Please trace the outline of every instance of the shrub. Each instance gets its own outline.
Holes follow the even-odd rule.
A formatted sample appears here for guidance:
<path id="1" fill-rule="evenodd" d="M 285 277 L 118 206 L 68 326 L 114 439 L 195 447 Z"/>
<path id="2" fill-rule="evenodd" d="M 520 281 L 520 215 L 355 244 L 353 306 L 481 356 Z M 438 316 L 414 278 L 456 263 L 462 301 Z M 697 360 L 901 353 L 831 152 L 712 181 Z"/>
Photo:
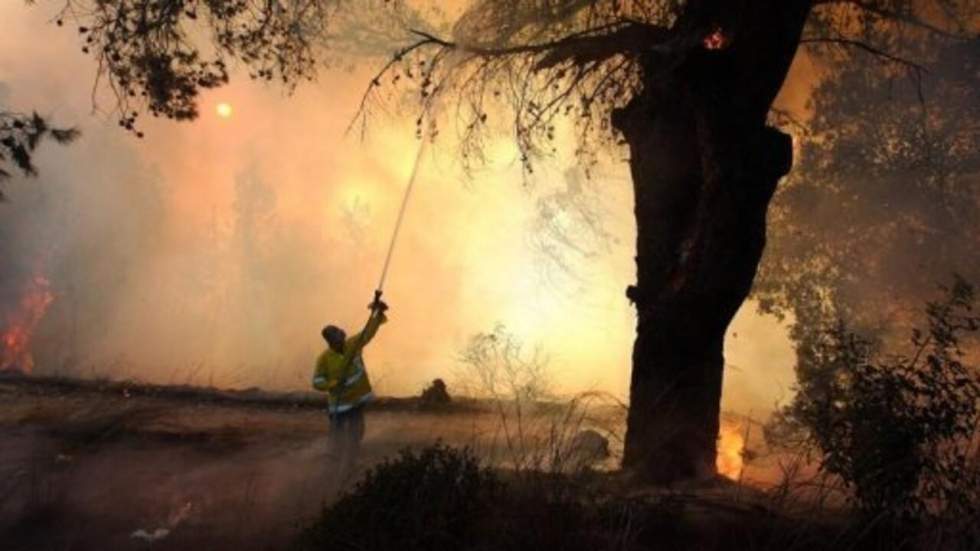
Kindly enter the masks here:
<path id="1" fill-rule="evenodd" d="M 962 337 L 980 329 L 980 317 L 972 311 L 974 296 L 972 287 L 958 277 L 942 301 L 926 304 L 927 329 L 915 329 L 910 339 L 911 351 L 902 355 L 882 352 L 880 344 L 849 331 L 845 323 L 838 322 L 800 343 L 797 394 L 793 402 L 779 413 L 767 429 L 767 439 L 774 444 L 808 446 L 818 453 L 821 470 L 840 478 L 857 508 L 866 514 L 896 519 L 954 519 L 967 517 L 977 504 L 976 434 L 980 385 L 976 369 L 963 364 Z"/>
<path id="2" fill-rule="evenodd" d="M 419 401 L 420 406 L 424 408 L 437 408 L 449 405 L 453 401 L 448 392 L 445 382 L 440 378 L 435 378 L 430 385 L 423 389 Z"/>
<path id="3" fill-rule="evenodd" d="M 505 481 L 492 471 L 480 465 L 467 449 L 455 449 L 438 444 L 415 452 L 407 450 L 371 469 L 355 487 L 331 506 L 324 508 L 320 516 L 300 536 L 294 547 L 297 551 L 372 550 L 526 550 L 562 549 L 566 551 L 605 549 L 631 549 L 635 532 L 632 524 L 642 513 L 629 503 L 601 498 L 593 492 L 562 474 L 537 471 L 507 472 Z M 609 541 L 619 542 L 610 547 Z"/>
<path id="4" fill-rule="evenodd" d="M 404 450 L 395 458 L 387 459 L 367 472 L 354 488 L 333 505 L 324 509 L 319 519 L 301 535 L 297 548 L 305 550 L 382 550 L 397 549 L 405 551 L 461 548 L 490 503 L 499 492 L 500 484 L 492 472 L 481 466 L 470 452 L 437 444 L 419 451 Z"/>
<path id="5" fill-rule="evenodd" d="M 552 396 L 551 382 L 549 377 L 547 356 L 537 347 L 530 351 L 525 350 L 523 342 L 503 325 L 497 325 L 492 332 L 473 334 L 458 355 L 460 367 L 456 374 L 457 385 L 471 395 L 496 401 L 504 400 L 529 405 Z"/>

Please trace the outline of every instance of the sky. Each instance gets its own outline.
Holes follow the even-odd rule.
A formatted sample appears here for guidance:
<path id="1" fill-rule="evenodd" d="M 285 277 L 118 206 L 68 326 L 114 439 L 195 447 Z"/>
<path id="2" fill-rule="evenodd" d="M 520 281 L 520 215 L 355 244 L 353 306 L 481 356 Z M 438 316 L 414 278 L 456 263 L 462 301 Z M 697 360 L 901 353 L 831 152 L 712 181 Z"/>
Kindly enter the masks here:
<path id="1" fill-rule="evenodd" d="M 246 388 L 306 389 L 326 322 L 354 329 L 364 323 L 407 180 L 419 151 L 411 114 L 373 118 L 366 137 L 345 132 L 374 66 L 366 62 L 328 73 L 288 94 L 278 87 L 251 82 L 242 71 L 233 71 L 231 84 L 201 97 L 201 117 L 193 122 L 143 121 L 143 140 L 120 130 L 113 116 L 93 107 L 94 63 L 82 53 L 75 31 L 51 23 L 54 4 L 0 3 L 0 104 L 15 110 L 36 110 L 60 124 L 78 126 L 83 138 L 68 147 L 45 144 L 37 156 L 38 178 L 14 177 L 3 186 L 11 201 L 0 205 L 0 237 L 18 240 L 0 272 L 8 309 L 32 273 L 48 279 L 53 299 L 31 342 L 37 372 Z M 500 140 L 489 144 L 490 165 L 467 177 L 444 141 L 426 148 L 384 291 L 391 318 L 365 355 L 374 384 L 382 394 L 413 395 L 436 376 L 453 383 L 461 370 L 457 357 L 472 335 L 503 326 L 530 350 L 542 351 L 556 392 L 604 391 L 627 398 L 634 315 L 623 291 L 633 281 L 632 246 L 635 238 L 627 164 L 608 161 L 587 181 L 568 156 L 545 163 L 531 182 L 524 182 L 513 144 Z M 784 327 L 772 318 L 759 316 L 750 301 L 728 331 L 723 409 L 761 413 L 790 397 L 794 356 Z M 585 256 L 568 251 L 571 272 L 557 270 L 540 251 L 539 208 L 570 192 L 603 219 L 609 238 Z M 800 58 L 777 104 L 800 113 L 804 109 L 812 67 Z M 557 218 L 560 223 L 575 222 L 573 211 Z M 95 94 L 99 108 L 112 105 Z"/>

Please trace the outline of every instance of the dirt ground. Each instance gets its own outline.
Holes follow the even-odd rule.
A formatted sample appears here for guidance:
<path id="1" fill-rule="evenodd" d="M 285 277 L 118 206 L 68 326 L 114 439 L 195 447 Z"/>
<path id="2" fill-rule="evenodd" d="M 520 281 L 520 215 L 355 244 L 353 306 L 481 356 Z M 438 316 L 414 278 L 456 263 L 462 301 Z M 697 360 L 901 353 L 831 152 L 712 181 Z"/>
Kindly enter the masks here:
<path id="1" fill-rule="evenodd" d="M 329 429 L 321 398 L 309 394 L 274 395 L 251 391 L 233 393 L 199 389 L 155 387 L 141 385 L 0 377 L 0 542 L 5 550 L 174 549 L 280 549 L 300 524 L 355 480 L 358 474 L 338 475 L 328 447 Z M 361 470 L 404 447 L 442 441 L 450 444 L 473 445 L 493 428 L 494 412 L 461 406 L 438 412 L 421 411 L 414 400 L 380 400 L 367 414 L 367 428 L 359 465 Z"/>
<path id="2" fill-rule="evenodd" d="M 256 390 L 234 391 L 128 383 L 32 378 L 0 373 L 0 550 L 259 550 L 288 548 L 297 533 L 360 478 L 364 470 L 404 448 L 436 443 L 469 447 L 503 476 L 555 465 L 524 463 L 514 470 L 515 461 L 554 456 L 554 452 L 585 428 L 602 430 L 601 423 L 621 424 L 622 420 L 601 407 L 594 412 L 539 404 L 519 416 L 504 413 L 488 402 L 458 400 L 448 407 L 424 408 L 418 399 L 379 399 L 366 414 L 366 433 L 356 471 L 339 473 L 330 446 L 330 431 L 323 397 L 313 393 L 276 394 Z M 669 488 L 637 486 L 622 472 L 600 472 L 618 463 L 614 438 L 609 458 L 588 464 L 600 467 L 593 479 L 603 494 L 646 511 L 670 512 L 669 518 L 684 520 L 683 526 L 652 524 L 655 542 L 672 535 L 676 549 L 728 549 L 733 538 L 755 542 L 755 549 L 838 549 L 834 537 L 853 542 L 847 509 L 822 497 L 809 497 L 807 485 L 799 495 L 782 492 L 780 484 L 767 491 L 756 481 L 722 479 Z M 887 535 L 874 541 L 889 543 Z"/>

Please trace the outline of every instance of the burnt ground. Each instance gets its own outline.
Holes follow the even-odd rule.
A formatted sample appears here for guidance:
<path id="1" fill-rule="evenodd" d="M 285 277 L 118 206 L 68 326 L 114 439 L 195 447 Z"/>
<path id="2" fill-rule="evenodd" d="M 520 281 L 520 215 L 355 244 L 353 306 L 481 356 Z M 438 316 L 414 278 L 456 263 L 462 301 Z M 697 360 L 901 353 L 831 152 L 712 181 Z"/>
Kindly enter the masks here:
<path id="1" fill-rule="evenodd" d="M 0 546 L 4 551 L 41 550 L 233 549 L 240 551 L 288 548 L 296 535 L 357 480 L 364 470 L 406 447 L 422 447 L 439 441 L 452 446 L 469 446 L 504 474 L 516 472 L 506 458 L 513 451 L 514 417 L 508 418 L 510 437 L 502 427 L 502 412 L 484 402 L 461 400 L 435 411 L 422 407 L 418 399 L 379 399 L 369 410 L 358 472 L 342 476 L 332 464 L 323 397 L 312 393 L 277 394 L 256 390 L 236 391 L 112 382 L 0 375 Z M 798 520 L 773 512 L 771 500 L 751 486 L 717 481 L 702 486 L 670 489 L 635 487 L 619 475 L 597 473 L 592 480 L 603 492 L 661 516 L 644 531 L 656 543 L 651 549 L 729 549 L 734 536 L 753 549 L 823 549 L 825 531 L 808 518 L 805 530 L 797 530 Z M 521 457 L 547 456 L 554 448 L 555 427 L 574 435 L 583 424 L 554 424 L 552 418 L 567 423 L 568 410 L 535 407 L 547 422 L 536 425 L 527 418 L 521 431 L 542 433 L 538 446 L 546 453 L 523 449 Z M 615 453 L 605 464 L 615 464 Z M 667 545 L 666 534 L 677 546 Z"/>
<path id="2" fill-rule="evenodd" d="M 329 435 L 322 397 L 312 394 L 275 394 L 256 391 L 227 392 L 209 389 L 6 376 L 0 378 L 0 541 L 4 550 L 80 549 L 276 549 L 291 538 L 297 526 L 313 516 L 357 476 L 340 477 L 331 464 L 327 446 Z M 465 402 L 439 412 L 421 411 L 414 399 L 380 399 L 368 414 L 361 469 L 406 446 L 427 444 L 439 440 L 462 445 L 472 440 L 475 428 L 493 415 Z"/>

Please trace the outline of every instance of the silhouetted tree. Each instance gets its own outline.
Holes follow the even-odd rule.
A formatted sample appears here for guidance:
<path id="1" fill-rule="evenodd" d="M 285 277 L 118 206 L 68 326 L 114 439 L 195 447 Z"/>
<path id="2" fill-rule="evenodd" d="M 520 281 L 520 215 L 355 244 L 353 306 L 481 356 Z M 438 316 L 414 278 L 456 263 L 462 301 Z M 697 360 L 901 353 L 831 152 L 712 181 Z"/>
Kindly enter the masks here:
<path id="1" fill-rule="evenodd" d="M 438 24 L 424 25 L 418 14 L 398 1 L 346 3 L 326 0 L 67 0 L 64 14 L 81 22 L 80 32 L 119 100 L 121 125 L 132 129 L 139 110 L 180 120 L 195 117 L 198 91 L 225 83 L 229 57 L 244 63 L 255 78 L 292 83 L 313 75 L 319 53 L 326 55 L 345 35 L 330 26 L 352 24 L 360 37 L 366 27 L 388 32 L 386 23 L 403 24 L 414 35 L 373 78 L 361 112 L 366 117 L 384 86 L 409 82 L 420 100 L 419 134 L 447 121 L 460 130 L 463 162 L 480 162 L 483 140 L 500 108 L 510 109 L 506 120 L 529 172 L 537 156 L 549 154 L 563 114 L 579 129 L 581 157 L 592 160 L 599 145 L 620 142 L 629 148 L 637 227 L 637 282 L 627 290 L 638 312 L 624 465 L 648 480 L 667 481 L 713 473 L 723 368 L 722 348 L 726 327 L 750 290 L 765 242 L 767 209 L 779 179 L 791 169 L 793 148 L 789 136 L 766 124 L 769 112 L 799 46 L 855 48 L 898 67 L 911 67 L 901 46 L 933 34 L 951 40 L 970 32 L 966 25 L 977 22 L 976 0 L 550 0 L 481 0 L 470 7 L 444 33 Z M 369 13 L 371 26 L 345 13 L 347 9 Z M 455 98 L 454 109 L 435 109 L 439 97 Z"/>
<path id="2" fill-rule="evenodd" d="M 938 282 L 956 271 L 972 282 L 980 279 L 980 146 L 978 132 L 980 85 L 980 39 L 951 43 L 926 40 L 916 46 L 923 71 L 912 74 L 875 70 L 874 60 L 855 60 L 818 85 L 811 96 L 813 116 L 801 133 L 799 165 L 777 192 L 769 220 L 772 236 L 753 292 L 767 312 L 792 313 L 796 324 L 792 334 L 799 340 L 805 332 L 818 329 L 828 316 L 844 318 L 857 330 L 887 339 L 903 336 L 915 319 L 918 306 Z"/>

